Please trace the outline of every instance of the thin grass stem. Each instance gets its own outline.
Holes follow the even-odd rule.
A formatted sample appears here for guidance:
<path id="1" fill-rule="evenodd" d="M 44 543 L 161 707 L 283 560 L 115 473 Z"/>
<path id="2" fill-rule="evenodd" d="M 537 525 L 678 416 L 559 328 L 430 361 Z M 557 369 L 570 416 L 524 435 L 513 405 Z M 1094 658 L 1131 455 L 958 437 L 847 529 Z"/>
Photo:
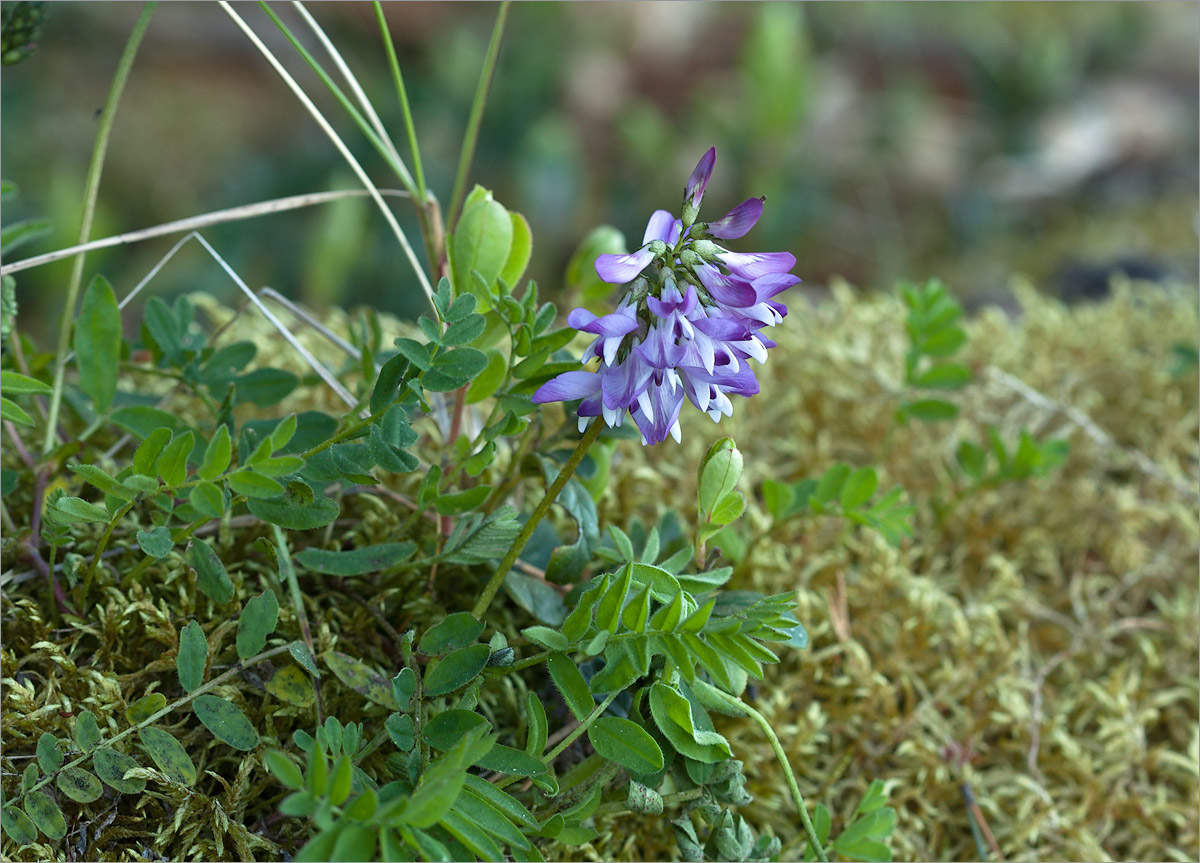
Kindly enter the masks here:
<path id="1" fill-rule="evenodd" d="M 414 122 L 395 48 L 386 22 L 381 3 L 375 0 L 374 6 L 382 37 L 388 57 L 390 68 L 404 119 L 412 157 L 419 206 L 424 207 L 426 200 L 426 188 L 422 162 L 417 141 Z"/>
<path id="2" fill-rule="evenodd" d="M 394 214 L 387 206 L 375 185 L 343 141 L 309 97 L 271 51 L 226 0 L 219 0 L 220 5 L 276 71 L 329 138 L 369 192 L 397 238 L 417 278 L 431 308 L 435 308 L 432 287 L 405 234 Z"/>
<path id="3" fill-rule="evenodd" d="M 320 25 L 299 0 L 293 0 L 293 6 L 320 42 L 343 77 L 379 139 L 399 166 L 407 169 L 394 143 L 388 134 L 385 127 L 357 79 L 341 54 Z M 417 191 L 421 192 L 421 186 L 417 186 Z M 411 185 L 411 179 L 406 185 Z"/>
<path id="4" fill-rule="evenodd" d="M 444 244 L 445 228 L 439 221 L 437 204 L 427 189 L 412 113 L 395 49 L 381 4 L 376 0 L 375 10 L 401 109 L 412 158 L 417 193 L 416 208 L 420 226 L 425 243 L 431 275 L 436 278 L 442 262 Z"/>
<path id="5" fill-rule="evenodd" d="M 446 224 L 452 231 L 464 199 L 467 180 L 479 133 L 483 113 L 494 72 L 500 44 L 511 0 L 505 0 L 501 4 L 493 30 L 470 111 L 449 208 L 447 212 Z"/>
<path id="6" fill-rule="evenodd" d="M 91 231 L 104 162 L 117 108 L 139 46 L 147 28 L 156 4 L 153 0 L 145 5 L 135 24 L 119 61 L 100 120 L 88 170 L 80 232 L 80 243 L 86 242 Z M 78 253 L 74 260 L 66 297 L 64 301 L 56 352 L 55 375 L 50 400 L 42 453 L 48 453 L 54 448 L 57 423 L 65 382 L 65 358 L 70 346 L 72 326 L 82 280 L 84 253 Z"/>
<path id="7" fill-rule="evenodd" d="M 139 242 L 183 231 L 194 231 L 202 228 L 335 201 L 347 198 L 367 196 L 371 193 L 363 188 L 301 194 L 213 211 L 208 213 L 164 223 L 152 227 L 87 242 L 24 259 L 0 266 L 0 276 L 37 267 L 86 252 Z M 382 196 L 411 197 L 407 191 L 391 189 L 378 189 Z"/>
<path id="8" fill-rule="evenodd" d="M 399 161 L 399 156 L 391 142 L 380 137 L 376 129 L 336 83 L 324 68 L 299 40 L 291 30 L 264 0 L 259 0 L 259 5 L 301 57 L 317 75 L 363 133 L 401 179 L 408 190 L 412 193 L 413 185 L 406 167 Z"/>

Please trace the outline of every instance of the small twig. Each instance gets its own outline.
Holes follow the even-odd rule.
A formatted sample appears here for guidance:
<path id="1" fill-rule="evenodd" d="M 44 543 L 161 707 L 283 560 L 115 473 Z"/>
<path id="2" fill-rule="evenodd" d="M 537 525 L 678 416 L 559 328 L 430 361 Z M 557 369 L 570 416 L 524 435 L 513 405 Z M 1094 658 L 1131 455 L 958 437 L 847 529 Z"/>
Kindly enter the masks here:
<path id="1" fill-rule="evenodd" d="M 51 263 L 81 253 L 140 242 L 162 236 L 267 215 L 339 200 L 350 197 L 363 197 L 371 194 L 366 189 L 353 189 L 301 194 L 214 211 L 84 243 L 31 257 L 0 266 L 0 274 L 9 274 Z M 379 195 L 395 197 L 410 197 L 405 190 L 379 189 Z"/>
<path id="2" fill-rule="evenodd" d="M 27 468 L 34 469 L 36 464 L 28 450 L 21 439 L 14 425 L 11 421 L 5 420 L 3 424 L 7 433 L 12 441 L 15 449 Z"/>
<path id="3" fill-rule="evenodd" d="M 827 600 L 831 625 L 840 642 L 848 642 L 853 637 L 851 633 L 844 570 L 838 569 L 836 573 L 836 584 L 834 589 L 829 592 Z"/>
<path id="4" fill-rule="evenodd" d="M 973 835 L 982 858 L 984 849 L 980 846 L 979 837 L 975 835 L 977 831 L 981 831 L 986 842 L 996 860 L 1002 863 L 1005 859 L 993 834 L 973 794 L 970 784 L 964 781 L 961 785 L 962 795 L 967 806 Z"/>

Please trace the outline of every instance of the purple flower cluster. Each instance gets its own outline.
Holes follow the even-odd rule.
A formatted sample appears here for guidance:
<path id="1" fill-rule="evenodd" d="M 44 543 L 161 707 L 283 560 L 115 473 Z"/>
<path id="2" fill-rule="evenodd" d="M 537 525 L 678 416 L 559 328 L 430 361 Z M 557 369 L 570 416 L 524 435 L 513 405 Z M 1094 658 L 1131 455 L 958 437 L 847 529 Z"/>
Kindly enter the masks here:
<path id="1" fill-rule="evenodd" d="M 640 250 L 629 254 L 599 256 L 595 270 L 608 283 L 630 286 L 614 313 L 599 317 L 584 309 L 574 309 L 567 320 L 572 328 L 595 335 L 582 361 L 601 360 L 597 371 L 566 371 L 539 388 L 532 398 L 537 403 L 583 399 L 578 410 L 581 432 L 594 417 L 601 416 L 609 427 L 620 426 L 627 411 L 640 429 L 644 445 L 658 444 L 669 435 L 680 441 L 679 415 L 685 398 L 716 421 L 733 413 L 730 395 L 751 396 L 760 389 L 748 359 L 765 362 L 767 349 L 776 344 L 759 333 L 762 328 L 780 323 L 788 310 L 774 297 L 801 280 L 790 273 L 796 262 L 790 253 L 734 253 L 712 241 L 742 238 L 763 213 L 763 200 L 751 197 L 716 222 L 697 222 L 700 204 L 715 162 L 715 147 L 702 157 L 686 186 L 681 219 L 662 209 L 651 215 Z"/>

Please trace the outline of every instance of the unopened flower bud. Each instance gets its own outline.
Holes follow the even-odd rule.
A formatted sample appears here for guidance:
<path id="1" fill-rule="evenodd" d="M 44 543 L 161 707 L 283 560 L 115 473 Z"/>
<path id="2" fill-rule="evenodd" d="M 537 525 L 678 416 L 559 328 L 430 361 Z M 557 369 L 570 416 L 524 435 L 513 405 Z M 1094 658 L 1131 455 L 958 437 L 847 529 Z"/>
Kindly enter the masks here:
<path id="1" fill-rule="evenodd" d="M 727 251 L 710 240 L 696 240 L 691 245 L 691 249 L 706 261 L 711 263 L 717 261 L 717 256 Z"/>

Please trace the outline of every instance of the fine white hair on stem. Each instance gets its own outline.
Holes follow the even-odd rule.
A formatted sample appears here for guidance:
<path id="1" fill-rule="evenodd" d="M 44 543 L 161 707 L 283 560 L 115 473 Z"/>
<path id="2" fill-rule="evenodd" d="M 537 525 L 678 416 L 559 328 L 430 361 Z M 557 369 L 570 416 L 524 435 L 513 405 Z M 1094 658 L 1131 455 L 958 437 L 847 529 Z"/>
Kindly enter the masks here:
<path id="1" fill-rule="evenodd" d="M 277 58 L 226 0 L 219 0 L 220 5 L 275 70 L 329 138 L 369 192 L 400 243 L 419 282 L 431 308 L 436 308 L 433 301 L 433 290 L 403 230 L 363 168 L 327 120 L 308 96 Z"/>
<path id="2" fill-rule="evenodd" d="M 357 79 L 340 53 L 317 21 L 299 0 L 293 0 L 292 4 L 320 42 L 346 81 L 349 88 L 359 103 L 380 140 L 390 153 L 403 183 L 410 188 L 414 188 L 414 182 L 408 170 L 387 131 Z"/>
<path id="3" fill-rule="evenodd" d="M 364 188 L 300 194 L 213 211 L 208 213 L 164 223 L 148 228 L 112 236 L 31 257 L 0 266 L 0 276 L 44 265 L 77 254 L 110 247 L 135 243 L 182 231 L 194 231 L 204 227 L 267 215 L 348 198 L 370 196 L 370 191 Z M 384 196 L 411 197 L 406 190 L 378 189 L 379 194 Z"/>

